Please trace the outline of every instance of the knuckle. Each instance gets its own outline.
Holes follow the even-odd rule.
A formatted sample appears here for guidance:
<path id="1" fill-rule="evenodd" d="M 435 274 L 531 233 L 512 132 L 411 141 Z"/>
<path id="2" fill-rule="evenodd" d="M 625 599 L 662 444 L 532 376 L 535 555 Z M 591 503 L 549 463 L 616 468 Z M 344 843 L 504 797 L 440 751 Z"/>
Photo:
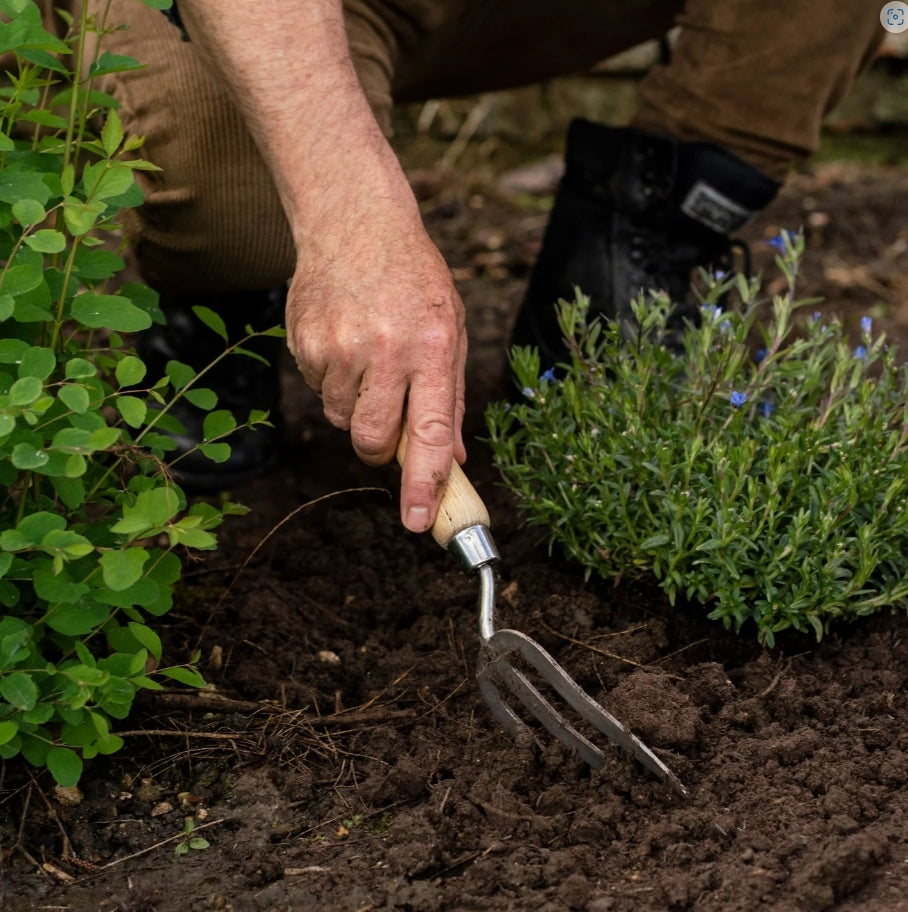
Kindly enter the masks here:
<path id="1" fill-rule="evenodd" d="M 416 445 L 424 448 L 441 449 L 450 448 L 453 435 L 453 429 L 452 416 L 440 413 L 427 412 L 423 411 L 414 423 L 409 432 L 410 438 Z"/>
<path id="2" fill-rule="evenodd" d="M 351 431 L 351 440 L 355 449 L 362 459 L 368 462 L 383 460 L 387 456 L 389 448 L 389 438 L 387 430 L 368 425 L 363 426 L 357 423 Z"/>

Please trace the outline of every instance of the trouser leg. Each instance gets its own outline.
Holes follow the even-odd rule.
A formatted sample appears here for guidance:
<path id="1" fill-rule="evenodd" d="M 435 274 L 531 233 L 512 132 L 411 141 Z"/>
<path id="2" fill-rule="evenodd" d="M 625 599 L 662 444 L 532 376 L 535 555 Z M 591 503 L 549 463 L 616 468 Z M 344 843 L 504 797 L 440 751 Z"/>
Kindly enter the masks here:
<path id="1" fill-rule="evenodd" d="M 731 151 L 778 180 L 784 176 L 793 160 L 817 151 L 823 118 L 843 97 L 861 69 L 873 59 L 884 34 L 879 21 L 879 0 L 793 0 L 784 4 L 753 0 L 687 0 L 678 21 L 681 30 L 669 64 L 655 67 L 641 83 L 641 103 L 632 124 L 646 130 L 669 134 L 683 141 L 711 141 Z"/>

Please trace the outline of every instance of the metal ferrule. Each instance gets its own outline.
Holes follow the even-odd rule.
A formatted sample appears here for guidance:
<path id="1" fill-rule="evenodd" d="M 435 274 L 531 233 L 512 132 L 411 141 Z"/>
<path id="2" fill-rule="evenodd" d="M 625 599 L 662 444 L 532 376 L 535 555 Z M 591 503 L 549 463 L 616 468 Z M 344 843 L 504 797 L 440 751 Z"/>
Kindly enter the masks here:
<path id="1" fill-rule="evenodd" d="M 499 552 L 492 538 L 490 530 L 485 525 L 477 524 L 466 528 L 452 537 L 447 546 L 448 550 L 452 551 L 459 558 L 464 569 L 474 571 L 487 564 L 500 558 Z"/>

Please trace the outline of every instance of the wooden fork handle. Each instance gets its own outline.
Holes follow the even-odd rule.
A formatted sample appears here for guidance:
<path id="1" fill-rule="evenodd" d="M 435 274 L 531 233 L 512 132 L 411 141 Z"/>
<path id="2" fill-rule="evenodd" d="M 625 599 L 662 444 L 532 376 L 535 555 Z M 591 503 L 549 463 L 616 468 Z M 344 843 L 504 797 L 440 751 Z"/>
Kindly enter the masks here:
<path id="1" fill-rule="evenodd" d="M 430 531 L 436 542 L 446 549 L 452 538 L 460 532 L 472 526 L 480 525 L 490 527 L 490 515 L 483 501 L 459 465 L 454 461 L 452 465 L 435 521 Z M 397 450 L 397 462 L 403 467 L 407 446 L 407 435 L 405 429 L 401 435 Z"/>

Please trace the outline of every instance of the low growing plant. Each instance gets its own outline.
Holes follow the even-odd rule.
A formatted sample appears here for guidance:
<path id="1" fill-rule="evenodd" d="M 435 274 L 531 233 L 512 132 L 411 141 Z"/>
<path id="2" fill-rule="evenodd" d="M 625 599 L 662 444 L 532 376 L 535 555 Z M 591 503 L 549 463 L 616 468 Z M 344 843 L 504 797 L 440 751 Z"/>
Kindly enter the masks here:
<path id="1" fill-rule="evenodd" d="M 813 630 L 819 639 L 833 623 L 908 604 L 908 512 L 904 509 L 908 472 L 908 374 L 896 351 L 862 319 L 860 344 L 853 348 L 840 321 L 828 320 L 794 295 L 804 239 L 784 231 L 774 242 L 788 289 L 768 302 L 758 299 L 760 282 L 709 277 L 700 326 L 683 333 L 683 354 L 663 344 L 671 303 L 656 294 L 633 304 L 639 327 L 637 338 L 621 341 L 616 327 L 586 320 L 588 301 L 560 302 L 560 324 L 569 343 L 570 364 L 541 376 L 536 351 L 515 348 L 511 361 L 523 398 L 517 405 L 496 403 L 486 412 L 491 445 L 506 485 L 516 494 L 527 523 L 545 527 L 550 543 L 604 579 L 655 577 L 673 603 L 680 596 L 707 605 L 710 616 L 737 630 L 752 620 L 760 639 L 771 646 L 780 630 Z M 741 306 L 719 306 L 735 292 Z"/>
<path id="2" fill-rule="evenodd" d="M 87 35 L 110 28 L 83 12 L 62 40 L 44 29 L 38 6 L 31 0 L 0 0 L 0 52 L 15 55 L 17 64 L 0 96 L 0 461 L 0 759 L 21 756 L 37 767 L 47 767 L 61 785 L 75 785 L 87 758 L 116 751 L 123 743 L 113 728 L 128 715 L 139 689 L 160 689 L 159 675 L 192 686 L 205 686 L 192 664 L 167 667 L 156 622 L 171 609 L 183 553 L 216 548 L 215 531 L 227 514 L 245 512 L 238 504 L 189 504 L 166 464 L 176 444 L 166 432 L 180 429 L 169 412 L 182 398 L 207 411 L 202 449 L 215 462 L 230 456 L 225 438 L 238 426 L 231 413 L 216 409 L 217 397 L 190 366 L 171 361 L 164 377 L 150 377 L 124 336 L 163 321 L 155 293 L 138 283 L 114 284 L 125 264 L 116 250 L 118 212 L 143 200 L 134 174 L 154 167 L 136 156 L 142 140 L 124 135 L 113 99 L 92 88 L 92 80 L 105 73 L 139 66 L 135 60 L 103 53 L 87 59 Z M 202 307 L 198 315 L 225 340 L 225 353 L 242 350 L 228 345 L 222 320 Z M 142 0 L 151 6 L 169 6 L 169 0 Z M 267 416 L 252 414 L 253 425 Z"/>
<path id="3" fill-rule="evenodd" d="M 210 848 L 210 842 L 205 838 L 196 834 L 196 826 L 193 818 L 187 817 L 184 821 L 184 826 L 183 831 L 178 840 L 175 849 L 175 854 L 178 858 L 187 855 L 192 851 L 201 851 Z"/>

